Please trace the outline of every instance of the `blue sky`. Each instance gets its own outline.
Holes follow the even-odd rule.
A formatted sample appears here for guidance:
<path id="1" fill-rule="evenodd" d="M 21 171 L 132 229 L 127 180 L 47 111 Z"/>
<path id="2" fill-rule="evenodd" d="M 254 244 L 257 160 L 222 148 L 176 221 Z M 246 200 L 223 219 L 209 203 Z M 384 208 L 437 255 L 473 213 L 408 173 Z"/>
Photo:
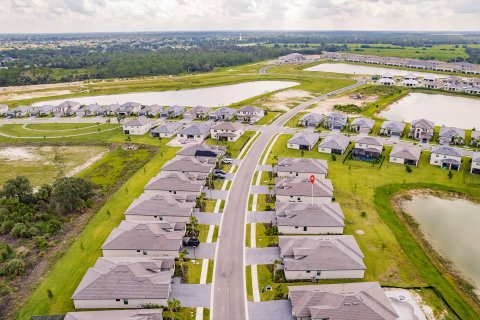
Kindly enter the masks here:
<path id="1" fill-rule="evenodd" d="M 292 0 L 285 1 L 278 0 L 0 0 L 0 33 L 23 32 L 78 32 L 111 31 L 164 31 L 187 30 L 360 30 L 433 31 L 480 31 L 480 6 L 478 0 Z"/>

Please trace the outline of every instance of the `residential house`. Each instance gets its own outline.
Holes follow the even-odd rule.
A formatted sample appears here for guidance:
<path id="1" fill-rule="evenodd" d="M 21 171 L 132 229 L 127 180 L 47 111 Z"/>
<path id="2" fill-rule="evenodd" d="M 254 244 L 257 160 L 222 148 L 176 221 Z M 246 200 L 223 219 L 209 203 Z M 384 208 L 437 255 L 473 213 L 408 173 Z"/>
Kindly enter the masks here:
<path id="1" fill-rule="evenodd" d="M 125 134 L 130 135 L 143 135 L 150 131 L 150 130 L 152 126 L 152 122 L 149 118 L 142 116 L 132 119 L 128 121 L 123 124 L 123 130 Z"/>
<path id="2" fill-rule="evenodd" d="M 159 126 L 155 128 L 150 131 L 152 137 L 169 138 L 173 137 L 175 135 L 180 131 L 183 126 L 183 123 L 179 122 L 175 122 L 171 121 L 173 122 L 166 122 L 162 125 Z"/>
<path id="3" fill-rule="evenodd" d="M 440 129 L 439 136 L 438 140 L 439 144 L 447 144 L 463 145 L 465 141 L 465 130 L 459 128 L 451 127 L 441 127 Z"/>
<path id="4" fill-rule="evenodd" d="M 287 178 L 299 177 L 304 178 L 310 178 L 311 175 L 313 175 L 317 178 L 326 178 L 328 171 L 328 162 L 324 160 L 308 158 L 278 158 L 278 164 L 275 166 L 274 171 L 278 177 Z"/>
<path id="5" fill-rule="evenodd" d="M 400 319 L 395 309 L 378 282 L 358 282 L 352 283 L 295 286 L 288 286 L 288 297 L 291 303 L 292 309 L 292 316 L 297 320 L 311 320 L 340 319 L 370 320 L 374 319 L 383 320 L 395 320 Z"/>
<path id="6" fill-rule="evenodd" d="M 475 86 L 467 88 L 465 90 L 466 93 L 473 94 L 477 95 L 480 94 L 480 86 Z"/>
<path id="7" fill-rule="evenodd" d="M 103 114 L 101 106 L 95 103 L 96 104 L 92 104 L 84 106 L 80 109 L 77 111 L 77 115 L 80 116 L 96 116 L 102 114 Z"/>
<path id="8" fill-rule="evenodd" d="M 104 112 L 98 113 L 105 116 L 116 116 L 121 107 L 119 104 L 109 104 L 111 105 L 104 106 L 103 105 L 102 110 Z"/>
<path id="9" fill-rule="evenodd" d="M 254 122 L 254 123 L 258 122 L 261 118 L 265 116 L 265 110 L 261 108 L 253 106 L 245 106 L 240 109 L 237 114 L 237 119 L 243 122 L 250 122 L 250 123 Z"/>
<path id="10" fill-rule="evenodd" d="M 141 116 L 152 117 L 158 117 L 163 110 L 163 106 L 157 104 L 153 104 L 153 105 L 146 106 L 142 109 L 140 110 L 138 114 Z"/>
<path id="11" fill-rule="evenodd" d="M 394 77 L 391 73 L 387 72 L 386 73 L 382 75 L 382 79 L 393 79 L 393 77 Z"/>
<path id="12" fill-rule="evenodd" d="M 209 115 L 209 114 L 212 110 L 211 108 L 202 106 L 197 106 L 185 112 L 184 117 L 186 119 L 195 119 L 199 120 L 208 119 Z"/>
<path id="13" fill-rule="evenodd" d="M 120 117 L 125 117 L 139 114 L 143 106 L 139 103 L 133 102 L 128 102 L 123 104 L 122 104 L 118 110 L 117 111 L 117 115 Z"/>
<path id="14" fill-rule="evenodd" d="M 237 140 L 241 136 L 245 133 L 243 127 L 240 123 L 228 122 L 222 122 L 213 126 L 210 130 L 210 134 L 211 138 L 216 140 L 233 142 Z"/>
<path id="15" fill-rule="evenodd" d="M 276 217 L 276 225 L 280 234 L 300 234 L 304 235 L 309 234 L 343 234 L 344 226 L 344 215 L 339 204 L 337 203 L 320 204 L 302 203 L 278 202 L 275 209 Z"/>
<path id="16" fill-rule="evenodd" d="M 329 130 L 343 130 L 347 124 L 348 119 L 347 115 L 341 113 L 335 112 L 333 112 L 326 116 L 323 123 L 324 128 L 328 129 Z"/>
<path id="17" fill-rule="evenodd" d="M 30 115 L 29 114 L 30 110 L 34 107 L 28 106 L 17 106 L 19 107 L 12 108 L 7 111 L 6 116 L 8 118 L 26 117 Z"/>
<path id="18" fill-rule="evenodd" d="M 374 126 L 375 122 L 373 119 L 360 117 L 361 118 L 355 118 L 350 125 L 349 128 L 350 131 L 366 133 L 370 133 L 372 130 Z"/>
<path id="19" fill-rule="evenodd" d="M 423 86 L 430 89 L 443 89 L 444 87 L 444 83 L 441 81 L 437 81 L 429 82 L 431 81 L 427 81 L 423 83 Z"/>
<path id="20" fill-rule="evenodd" d="M 480 152 L 473 152 L 472 154 L 472 158 L 471 173 L 474 174 L 480 174 Z"/>
<path id="21" fill-rule="evenodd" d="M 315 128 L 319 126 L 323 119 L 323 115 L 315 113 L 310 113 L 303 115 L 298 122 L 298 125 L 301 126 L 309 127 L 313 127 Z"/>
<path id="22" fill-rule="evenodd" d="M 51 105 L 42 105 L 44 106 L 40 106 L 32 107 L 29 112 L 29 115 L 33 117 L 33 116 L 38 117 L 43 117 L 50 116 L 54 114 L 55 107 Z"/>
<path id="23" fill-rule="evenodd" d="M 414 74 L 410 73 L 404 76 L 404 80 L 417 80 L 417 78 Z"/>
<path id="24" fill-rule="evenodd" d="M 209 118 L 210 120 L 219 121 L 231 121 L 237 114 L 238 110 L 226 107 L 222 107 L 214 111 L 209 114 Z"/>
<path id="25" fill-rule="evenodd" d="M 179 117 L 184 114 L 185 110 L 186 110 L 185 107 L 181 106 L 175 105 L 173 106 L 167 107 L 165 110 L 161 111 L 160 116 L 164 118 L 175 118 Z"/>
<path id="26" fill-rule="evenodd" d="M 340 134 L 329 134 L 321 141 L 318 147 L 318 152 L 325 153 L 329 153 L 341 155 L 345 152 L 348 147 L 350 142 L 348 137 L 344 135 Z"/>
<path id="27" fill-rule="evenodd" d="M 198 143 L 202 142 L 208 138 L 210 134 L 210 129 L 213 125 L 210 123 L 192 123 L 192 124 L 182 129 L 177 133 L 177 137 L 181 139 Z"/>
<path id="28" fill-rule="evenodd" d="M 379 138 L 371 137 L 368 136 L 359 138 L 355 143 L 355 146 L 352 153 L 352 158 L 359 160 L 366 161 L 373 161 L 377 159 L 381 156 L 383 149 L 383 139 Z"/>
<path id="29" fill-rule="evenodd" d="M 433 122 L 425 119 L 420 119 L 416 120 L 413 120 L 411 124 L 410 130 L 408 134 L 408 137 L 418 140 L 422 143 L 429 143 L 432 138 L 433 138 L 435 125 Z"/>
<path id="30" fill-rule="evenodd" d="M 76 309 L 139 308 L 149 304 L 166 306 L 171 290 L 170 285 L 174 270 L 175 263 L 173 259 L 169 259 L 135 262 L 120 262 L 112 261 L 107 258 L 101 257 L 92 268 L 89 268 L 72 296 L 73 301 Z"/>
<path id="31" fill-rule="evenodd" d="M 66 101 L 56 106 L 54 113 L 59 114 L 62 116 L 70 116 L 75 115 L 78 110 L 79 110 L 81 106 L 80 103 L 73 101 Z"/>
<path id="32" fill-rule="evenodd" d="M 431 74 L 428 74 L 424 76 L 423 79 L 424 82 L 431 82 L 429 83 L 437 81 L 437 79 L 435 75 Z"/>
<path id="33" fill-rule="evenodd" d="M 275 186 L 276 202 L 291 202 L 320 203 L 318 204 L 329 203 L 332 201 L 333 193 L 333 186 L 330 179 L 315 179 L 313 185 L 309 178 L 303 178 L 298 177 L 294 178 L 275 178 Z"/>
<path id="34" fill-rule="evenodd" d="M 441 145 L 439 146 L 434 146 L 431 151 L 430 162 L 431 165 L 439 166 L 443 169 L 452 170 L 459 170 L 461 165 L 462 157 L 463 154 L 460 148 L 453 147 L 446 145 Z"/>
<path id="35" fill-rule="evenodd" d="M 382 78 L 378 80 L 378 83 L 381 85 L 389 86 L 393 86 L 395 83 L 395 81 L 393 79 L 389 78 Z"/>
<path id="36" fill-rule="evenodd" d="M 475 147 L 480 147 L 480 131 L 476 130 L 472 130 L 471 134 L 470 145 L 470 146 Z"/>
<path id="37" fill-rule="evenodd" d="M 312 150 L 315 145 L 319 140 L 320 139 L 320 135 L 319 133 L 309 132 L 297 132 L 292 138 L 288 140 L 287 145 L 288 148 L 293 149 L 308 150 Z"/>
<path id="38" fill-rule="evenodd" d="M 182 241 L 185 234 L 185 224 L 165 221 L 155 222 L 137 222 L 123 220 L 118 227 L 114 228 L 101 247 L 104 257 L 141 257 L 145 256 L 152 257 L 177 257 L 182 247 Z M 176 229 L 177 225 L 180 225 L 184 228 Z"/>
<path id="39" fill-rule="evenodd" d="M 202 144 L 196 144 L 187 147 L 181 150 L 176 153 L 177 156 L 185 157 L 189 157 L 201 159 L 215 159 L 225 155 L 226 148 L 223 146 L 212 145 Z"/>
<path id="40" fill-rule="evenodd" d="M 379 134 L 385 136 L 397 137 L 401 137 L 404 131 L 405 127 L 405 123 L 397 121 L 384 121 L 381 126 Z"/>
<path id="41" fill-rule="evenodd" d="M 355 239 L 352 235 L 328 235 L 324 236 L 280 236 L 279 240 L 280 254 L 282 261 L 285 277 L 288 281 L 297 280 L 336 279 L 359 279 L 363 278 L 366 267 L 364 263 L 364 256 Z"/>
<path id="42" fill-rule="evenodd" d="M 138 198 L 133 201 L 125 213 L 125 217 L 127 221 L 147 222 L 164 221 L 183 223 L 187 223 L 193 211 L 195 204 L 195 196 L 165 195 L 161 195 L 155 194 L 155 190 L 153 188 L 147 190 Z"/>
<path id="43" fill-rule="evenodd" d="M 163 173 L 156 177 L 152 178 L 148 184 L 144 188 L 145 192 L 150 191 L 155 192 L 153 193 L 163 195 L 174 194 L 172 195 L 197 196 L 202 192 L 204 184 L 205 179 L 197 179 L 197 177 L 182 173 L 176 172 L 172 172 L 170 173 Z M 203 175 L 203 178 L 206 178 L 206 175 Z"/>
<path id="44" fill-rule="evenodd" d="M 134 309 L 132 310 L 118 310 L 96 311 L 70 312 L 68 312 L 62 320 L 105 320 L 109 319 L 122 320 L 163 320 L 163 309 Z"/>
<path id="45" fill-rule="evenodd" d="M 406 87 L 417 87 L 419 86 L 419 82 L 416 80 L 414 80 L 406 79 L 402 81 L 402 85 Z"/>
<path id="46" fill-rule="evenodd" d="M 9 110 L 8 106 L 6 105 L 0 104 L 0 116 L 6 115 Z"/>
<path id="47" fill-rule="evenodd" d="M 420 146 L 407 143 L 399 143 L 394 145 L 390 154 L 389 159 L 390 162 L 395 163 L 418 166 L 421 155 L 422 149 Z"/>
<path id="48" fill-rule="evenodd" d="M 176 157 L 165 164 L 162 168 L 162 172 L 180 172 L 186 174 L 203 174 L 207 175 L 212 172 L 214 168 L 216 163 L 216 159 L 202 159 L 187 157 Z"/>

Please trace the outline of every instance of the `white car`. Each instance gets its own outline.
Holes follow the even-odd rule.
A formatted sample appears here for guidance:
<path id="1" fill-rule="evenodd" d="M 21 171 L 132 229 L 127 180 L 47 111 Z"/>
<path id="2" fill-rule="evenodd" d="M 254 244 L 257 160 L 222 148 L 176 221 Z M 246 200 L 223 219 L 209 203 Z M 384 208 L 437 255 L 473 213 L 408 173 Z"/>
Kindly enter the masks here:
<path id="1" fill-rule="evenodd" d="M 233 159 L 229 158 L 223 158 L 222 162 L 225 164 L 231 164 L 233 163 Z"/>

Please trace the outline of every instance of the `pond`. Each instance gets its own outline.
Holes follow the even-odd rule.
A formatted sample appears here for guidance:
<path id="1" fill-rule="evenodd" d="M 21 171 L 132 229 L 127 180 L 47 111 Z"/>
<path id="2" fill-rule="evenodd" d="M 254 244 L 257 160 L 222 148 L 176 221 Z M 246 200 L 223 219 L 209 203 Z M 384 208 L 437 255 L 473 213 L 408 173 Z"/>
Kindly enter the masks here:
<path id="1" fill-rule="evenodd" d="M 190 106 L 195 106 L 200 105 L 208 107 L 214 107 L 225 106 L 248 99 L 248 98 L 298 85 L 298 82 L 280 81 L 255 81 L 230 85 L 203 88 L 172 91 L 148 92 L 120 94 L 94 96 L 74 98 L 69 98 L 68 100 L 75 101 L 86 105 L 96 103 L 103 105 L 113 104 L 117 103 L 122 104 L 128 102 L 137 102 L 146 105 L 157 104 L 165 106 L 173 105 Z M 67 99 L 59 99 L 61 100 L 43 101 L 34 105 L 44 105 L 49 104 L 58 105 Z"/>
<path id="2" fill-rule="evenodd" d="M 480 288 L 480 242 L 480 234 L 477 229 L 480 224 L 480 205 L 467 200 L 459 199 L 444 199 L 430 195 L 424 195 L 420 196 L 415 196 L 410 200 L 403 202 L 402 206 L 403 210 L 413 217 L 418 223 L 423 234 L 433 247 L 438 252 L 454 263 L 457 269 L 465 275 L 477 289 L 477 293 Z"/>
<path id="3" fill-rule="evenodd" d="M 391 120 L 410 122 L 415 119 L 424 118 L 433 121 L 439 126 L 445 125 L 467 129 L 480 128 L 480 99 L 471 98 L 438 94 L 412 93 L 407 96 L 392 104 L 388 109 L 381 112 L 378 116 Z"/>
<path id="4" fill-rule="evenodd" d="M 413 74 L 418 77 L 423 77 L 427 75 L 433 75 L 438 78 L 447 77 L 446 75 L 431 73 L 415 71 L 381 67 L 373 66 L 358 65 L 345 63 L 323 63 L 303 70 L 307 71 L 314 71 L 327 72 L 347 74 L 370 75 L 381 75 L 387 73 L 389 73 L 394 76 L 404 76 L 408 74 Z"/>

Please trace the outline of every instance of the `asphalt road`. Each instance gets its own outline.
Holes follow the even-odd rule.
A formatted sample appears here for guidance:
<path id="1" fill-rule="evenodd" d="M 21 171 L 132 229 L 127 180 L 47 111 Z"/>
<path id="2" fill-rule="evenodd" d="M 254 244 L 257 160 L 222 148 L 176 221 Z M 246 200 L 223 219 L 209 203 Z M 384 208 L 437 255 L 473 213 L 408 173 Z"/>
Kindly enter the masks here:
<path id="1" fill-rule="evenodd" d="M 244 236 L 247 208 L 252 178 L 261 156 L 268 144 L 275 134 L 283 131 L 282 126 L 297 113 L 314 103 L 327 98 L 331 95 L 349 90 L 364 83 L 360 81 L 355 84 L 312 99 L 297 106 L 284 114 L 269 126 L 265 126 L 257 140 L 252 145 L 239 167 L 231 186 L 224 211 L 220 229 L 220 235 L 218 240 L 213 283 L 211 314 L 211 319 L 218 320 L 242 320 L 247 319 L 246 298 L 244 272 Z"/>

